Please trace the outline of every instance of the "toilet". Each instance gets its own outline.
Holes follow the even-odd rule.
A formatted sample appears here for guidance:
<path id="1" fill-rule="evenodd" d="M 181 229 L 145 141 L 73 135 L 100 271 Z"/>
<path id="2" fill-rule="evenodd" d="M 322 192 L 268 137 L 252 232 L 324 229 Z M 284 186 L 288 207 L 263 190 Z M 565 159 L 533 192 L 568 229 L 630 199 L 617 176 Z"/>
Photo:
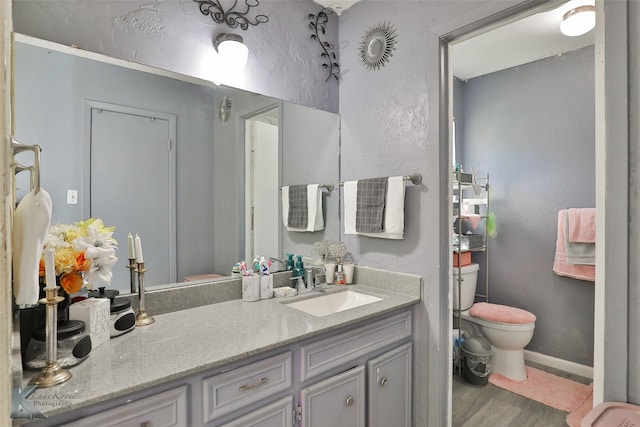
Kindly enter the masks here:
<path id="1" fill-rule="evenodd" d="M 478 264 L 471 264 L 460 269 L 463 280 L 461 284 L 460 297 L 458 302 L 457 293 L 458 282 L 457 280 L 458 268 L 454 268 L 454 308 L 461 304 L 461 328 L 469 334 L 483 336 L 490 342 L 494 351 L 492 361 L 492 373 L 497 373 L 516 381 L 522 381 L 527 378 L 524 361 L 524 349 L 532 338 L 535 326 L 536 316 L 525 310 L 508 306 L 483 302 L 473 303 L 475 296 L 477 281 Z"/>

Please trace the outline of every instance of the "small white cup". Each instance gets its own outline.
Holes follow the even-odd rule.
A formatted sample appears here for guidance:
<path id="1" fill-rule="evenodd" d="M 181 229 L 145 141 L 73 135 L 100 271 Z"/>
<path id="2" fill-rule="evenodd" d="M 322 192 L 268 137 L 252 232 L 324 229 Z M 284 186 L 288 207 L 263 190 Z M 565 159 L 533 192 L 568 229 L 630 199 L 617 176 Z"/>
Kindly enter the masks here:
<path id="1" fill-rule="evenodd" d="M 334 279 L 336 267 L 336 263 L 325 263 L 326 281 L 327 284 L 332 284 L 334 283 Z"/>
<path id="2" fill-rule="evenodd" d="M 267 276 L 260 276 L 260 289 L 259 293 L 260 295 L 260 299 L 268 299 L 273 297 L 273 278 L 272 274 Z"/>
<path id="3" fill-rule="evenodd" d="M 343 270 L 345 274 L 346 284 L 352 284 L 353 282 L 355 264 L 351 263 L 346 263 L 348 264 L 343 264 Z"/>
<path id="4" fill-rule="evenodd" d="M 256 275 L 251 276 L 242 276 L 242 300 L 248 302 L 252 302 L 260 300 L 260 276 Z"/>

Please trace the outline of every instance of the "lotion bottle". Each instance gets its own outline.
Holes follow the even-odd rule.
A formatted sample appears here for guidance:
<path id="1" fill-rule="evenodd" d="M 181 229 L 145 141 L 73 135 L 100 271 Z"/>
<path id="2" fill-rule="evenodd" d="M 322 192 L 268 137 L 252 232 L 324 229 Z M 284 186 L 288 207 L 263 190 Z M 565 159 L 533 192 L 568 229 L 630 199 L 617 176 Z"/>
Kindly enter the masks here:
<path id="1" fill-rule="evenodd" d="M 345 275 L 343 271 L 343 267 L 341 263 L 337 265 L 337 270 L 335 274 L 335 279 L 334 281 L 335 285 L 344 285 L 346 284 L 346 280 Z"/>

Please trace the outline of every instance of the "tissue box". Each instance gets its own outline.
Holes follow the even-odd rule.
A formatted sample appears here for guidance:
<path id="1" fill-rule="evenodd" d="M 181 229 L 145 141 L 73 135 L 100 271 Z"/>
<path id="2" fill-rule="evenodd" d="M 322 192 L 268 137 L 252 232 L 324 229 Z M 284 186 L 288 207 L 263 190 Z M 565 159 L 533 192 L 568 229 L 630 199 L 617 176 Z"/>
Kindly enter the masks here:
<path id="1" fill-rule="evenodd" d="M 465 266 L 471 264 L 471 252 L 467 251 L 468 252 L 463 252 L 459 254 L 456 252 L 453 253 L 453 266 L 456 267 L 461 266 Z"/>
<path id="2" fill-rule="evenodd" d="M 472 249 L 482 248 L 484 244 L 483 235 L 479 234 L 467 234 L 459 236 L 454 234 L 453 237 L 453 245 L 456 250 L 464 251 L 468 251 Z"/>
<path id="3" fill-rule="evenodd" d="M 107 298 L 89 298 L 69 305 L 69 318 L 73 320 L 80 320 L 85 323 L 86 329 L 90 336 L 93 349 L 106 342 L 110 339 L 110 300 Z"/>

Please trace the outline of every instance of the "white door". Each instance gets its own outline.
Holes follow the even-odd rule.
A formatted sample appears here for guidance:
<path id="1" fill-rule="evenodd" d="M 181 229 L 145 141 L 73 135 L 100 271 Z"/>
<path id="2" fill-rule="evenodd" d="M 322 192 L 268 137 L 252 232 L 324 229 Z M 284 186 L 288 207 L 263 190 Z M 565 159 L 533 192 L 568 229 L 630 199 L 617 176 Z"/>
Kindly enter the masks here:
<path id="1" fill-rule="evenodd" d="M 258 119 L 251 119 L 246 122 L 247 151 L 248 157 L 246 164 L 247 168 L 247 206 L 245 258 L 250 262 L 256 254 L 267 258 L 279 256 L 279 205 L 280 201 L 279 184 L 279 134 L 277 125 L 265 122 Z"/>
<path id="2" fill-rule="evenodd" d="M 107 226 L 116 226 L 115 237 L 119 244 L 118 261 L 113 269 L 113 278 L 110 288 L 127 292 L 130 288 L 128 261 L 127 233 L 141 236 L 145 265 L 148 270 L 145 274 L 145 285 L 156 285 L 176 282 L 175 236 L 175 151 L 171 144 L 175 139 L 175 116 L 152 114 L 147 111 L 115 106 L 97 108 L 94 104 L 91 109 L 90 142 L 91 151 L 90 186 L 90 216 L 102 219 Z"/>

